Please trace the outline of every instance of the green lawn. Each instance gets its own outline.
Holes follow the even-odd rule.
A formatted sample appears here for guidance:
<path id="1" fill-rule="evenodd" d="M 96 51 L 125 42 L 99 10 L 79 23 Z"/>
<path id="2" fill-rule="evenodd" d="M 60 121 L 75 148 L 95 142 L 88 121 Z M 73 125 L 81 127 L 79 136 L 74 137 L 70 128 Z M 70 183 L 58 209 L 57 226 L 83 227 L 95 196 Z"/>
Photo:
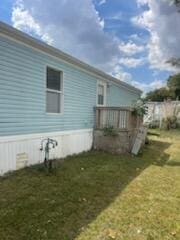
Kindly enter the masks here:
<path id="1" fill-rule="evenodd" d="M 109 240 L 113 239 L 124 240 L 157 240 L 180 239 L 180 131 L 173 131 L 169 132 L 159 132 L 160 136 L 150 135 L 150 142 L 136 158 L 129 155 L 119 156 L 101 152 L 90 152 L 67 158 L 67 160 L 56 163 L 56 168 L 53 174 L 47 174 L 41 166 L 37 166 L 18 171 L 0 179 L 0 240 L 74 240 Z"/>

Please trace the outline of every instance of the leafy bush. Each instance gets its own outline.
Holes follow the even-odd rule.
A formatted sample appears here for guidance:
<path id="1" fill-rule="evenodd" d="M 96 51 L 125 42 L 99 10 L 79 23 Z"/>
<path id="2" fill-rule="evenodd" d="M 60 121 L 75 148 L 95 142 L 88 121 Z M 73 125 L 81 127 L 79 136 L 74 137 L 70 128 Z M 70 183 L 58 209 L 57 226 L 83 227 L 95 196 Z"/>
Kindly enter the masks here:
<path id="1" fill-rule="evenodd" d="M 149 127 L 149 128 L 154 129 L 159 128 L 160 122 L 159 120 L 154 120 L 150 122 Z"/>
<path id="2" fill-rule="evenodd" d="M 177 118 L 174 114 L 174 116 L 168 117 L 163 119 L 162 124 L 162 129 L 166 130 L 175 129 L 178 127 L 178 123 Z"/>
<path id="3" fill-rule="evenodd" d="M 175 106 L 172 110 L 171 108 L 172 112 L 170 116 L 170 114 L 167 114 L 167 116 L 163 118 L 162 123 L 162 124 L 161 128 L 167 130 L 171 129 L 175 129 L 179 127 L 180 127 L 179 120 L 180 108 L 178 105 L 176 108 Z"/>
<path id="4" fill-rule="evenodd" d="M 147 112 L 147 106 L 146 106 L 144 101 L 141 99 L 139 99 L 133 106 L 133 112 L 132 113 L 133 115 L 143 117 Z"/>
<path id="5" fill-rule="evenodd" d="M 104 136 L 117 136 L 118 135 L 118 131 L 112 126 L 107 126 L 103 128 L 103 130 Z"/>

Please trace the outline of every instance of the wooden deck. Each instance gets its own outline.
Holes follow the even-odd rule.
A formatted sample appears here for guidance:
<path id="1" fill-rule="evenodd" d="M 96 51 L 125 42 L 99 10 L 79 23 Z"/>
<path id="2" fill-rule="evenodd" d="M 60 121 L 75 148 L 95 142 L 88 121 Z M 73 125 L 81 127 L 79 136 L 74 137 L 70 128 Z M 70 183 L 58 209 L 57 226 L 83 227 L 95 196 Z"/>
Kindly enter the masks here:
<path id="1" fill-rule="evenodd" d="M 123 130 L 132 130 L 139 127 L 141 125 L 142 121 L 143 120 L 139 117 L 134 115 L 133 113 L 133 109 L 128 107 L 95 107 L 95 129 L 102 129 L 106 127 L 112 127 L 116 129 Z"/>

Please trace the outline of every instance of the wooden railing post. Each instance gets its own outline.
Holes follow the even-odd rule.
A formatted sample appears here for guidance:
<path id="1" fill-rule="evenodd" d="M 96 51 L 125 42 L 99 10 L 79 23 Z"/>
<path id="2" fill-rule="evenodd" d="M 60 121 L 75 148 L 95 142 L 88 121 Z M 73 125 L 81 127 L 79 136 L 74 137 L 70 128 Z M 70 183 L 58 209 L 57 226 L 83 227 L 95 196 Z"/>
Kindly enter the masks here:
<path id="1" fill-rule="evenodd" d="M 117 119 L 117 128 L 119 128 L 120 124 L 120 110 L 118 110 L 117 113 L 118 114 Z"/>
<path id="2" fill-rule="evenodd" d="M 131 121 L 130 116 L 131 112 L 129 111 L 127 111 L 126 124 L 127 129 L 130 129 L 130 119 Z"/>
<path id="3" fill-rule="evenodd" d="M 99 128 L 100 126 L 100 109 L 96 108 L 95 113 L 96 114 L 95 119 L 96 119 L 95 128 Z"/>

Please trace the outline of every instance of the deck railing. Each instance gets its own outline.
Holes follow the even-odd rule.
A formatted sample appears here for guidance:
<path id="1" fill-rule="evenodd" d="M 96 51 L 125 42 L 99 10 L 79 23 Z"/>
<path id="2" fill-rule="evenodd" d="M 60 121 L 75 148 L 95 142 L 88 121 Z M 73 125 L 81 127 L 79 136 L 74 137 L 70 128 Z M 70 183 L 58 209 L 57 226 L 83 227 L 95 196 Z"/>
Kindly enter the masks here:
<path id="1" fill-rule="evenodd" d="M 132 114 L 133 109 L 132 108 L 124 107 L 96 107 L 95 110 L 96 114 L 95 115 L 95 128 L 97 129 L 101 129 L 105 127 L 110 126 L 117 129 L 127 130 L 128 129 L 132 129 L 138 127 L 140 124 L 140 119 Z"/>

